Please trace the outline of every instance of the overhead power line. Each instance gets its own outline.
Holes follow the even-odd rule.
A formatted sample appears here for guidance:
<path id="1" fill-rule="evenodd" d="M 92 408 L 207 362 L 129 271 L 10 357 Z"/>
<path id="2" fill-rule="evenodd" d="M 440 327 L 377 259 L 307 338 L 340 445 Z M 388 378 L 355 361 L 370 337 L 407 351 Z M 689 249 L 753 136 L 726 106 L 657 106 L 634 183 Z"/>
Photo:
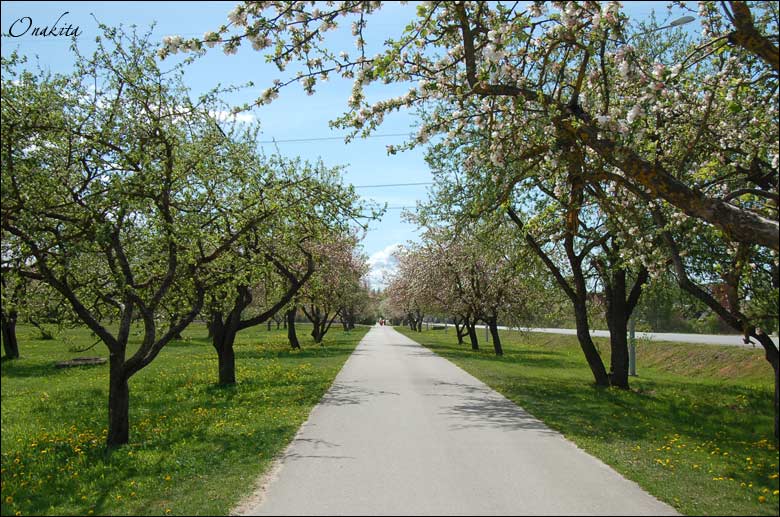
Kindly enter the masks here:
<path id="1" fill-rule="evenodd" d="M 276 139 L 260 141 L 257 143 L 264 144 L 284 143 L 303 142 L 309 142 L 333 140 L 344 140 L 345 136 L 335 136 L 333 137 L 317 137 L 294 139 L 286 139 L 274 140 Z M 369 135 L 361 138 L 369 138 L 392 137 L 406 136 L 407 137 L 412 136 L 408 133 L 397 133 L 393 134 L 381 134 Z"/>
<path id="2" fill-rule="evenodd" d="M 415 186 L 428 185 L 432 185 L 434 182 L 416 182 L 414 183 L 407 183 L 387 184 L 365 185 L 359 185 L 353 187 L 355 188 L 377 188 L 394 187 Z"/>

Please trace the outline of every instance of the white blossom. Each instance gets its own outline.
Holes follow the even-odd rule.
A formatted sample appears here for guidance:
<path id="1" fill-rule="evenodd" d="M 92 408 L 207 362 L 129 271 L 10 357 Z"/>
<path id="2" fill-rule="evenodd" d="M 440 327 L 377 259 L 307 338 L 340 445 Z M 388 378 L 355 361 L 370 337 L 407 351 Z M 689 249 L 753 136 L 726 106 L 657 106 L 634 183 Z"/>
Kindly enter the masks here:
<path id="1" fill-rule="evenodd" d="M 237 5 L 228 15 L 228 18 L 231 23 L 241 26 L 245 26 L 247 23 L 247 14 L 241 5 Z"/>
<path id="2" fill-rule="evenodd" d="M 623 60 L 618 66 L 618 70 L 622 78 L 628 78 L 630 71 L 630 66 L 627 60 Z"/>
<path id="3" fill-rule="evenodd" d="M 627 115 L 626 119 L 629 124 L 632 124 L 635 120 L 636 118 L 642 114 L 642 109 L 640 105 L 641 104 L 635 104 L 633 108 L 631 109 Z"/>

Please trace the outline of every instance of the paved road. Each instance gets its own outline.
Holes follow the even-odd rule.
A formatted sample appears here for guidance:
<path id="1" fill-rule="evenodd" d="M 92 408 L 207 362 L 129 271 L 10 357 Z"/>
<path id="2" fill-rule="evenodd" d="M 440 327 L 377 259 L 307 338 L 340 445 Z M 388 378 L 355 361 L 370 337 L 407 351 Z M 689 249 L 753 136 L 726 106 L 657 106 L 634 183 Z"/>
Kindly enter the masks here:
<path id="1" fill-rule="evenodd" d="M 315 407 L 254 503 L 246 504 L 238 511 L 253 515 L 587 515 L 676 515 L 675 511 L 588 454 L 473 377 L 389 327 L 373 327 L 354 352 L 319 405 Z"/>
<path id="2" fill-rule="evenodd" d="M 669 341 L 685 343 L 710 344 L 715 345 L 738 346 L 753 348 L 754 344 L 745 344 L 741 335 L 721 335 L 699 334 L 667 333 L 661 333 L 641 332 L 637 331 L 636 334 L 637 339 L 648 339 L 652 341 Z M 576 335 L 576 329 L 538 328 L 523 328 L 524 331 L 559 334 Z M 601 337 L 609 337 L 609 332 L 604 330 L 591 330 L 591 335 Z M 778 337 L 772 336 L 775 345 L 778 345 Z M 755 348 L 762 349 L 760 344 L 756 342 Z M 498 327 L 505 330 L 515 327 Z M 485 325 L 479 325 L 482 329 Z"/>

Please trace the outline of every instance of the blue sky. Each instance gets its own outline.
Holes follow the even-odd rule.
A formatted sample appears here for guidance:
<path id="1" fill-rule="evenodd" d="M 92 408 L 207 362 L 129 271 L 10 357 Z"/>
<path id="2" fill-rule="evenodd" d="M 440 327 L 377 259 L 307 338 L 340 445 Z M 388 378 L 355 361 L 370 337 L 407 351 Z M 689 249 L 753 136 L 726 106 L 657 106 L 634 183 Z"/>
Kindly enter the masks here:
<path id="1" fill-rule="evenodd" d="M 275 140 L 281 154 L 313 160 L 320 158 L 328 165 L 346 165 L 345 181 L 357 186 L 429 182 L 431 176 L 420 149 L 387 156 L 385 145 L 402 143 L 404 137 L 380 135 L 408 134 L 414 122 L 411 116 L 403 114 L 387 117 L 373 139 L 358 139 L 346 145 L 339 137 L 345 133 L 329 129 L 328 122 L 343 113 L 351 88 L 351 82 L 335 78 L 318 88 L 317 94 L 308 97 L 297 85 L 288 86 L 273 103 L 255 110 L 254 114 L 261 123 L 263 141 Z M 54 72 L 68 72 L 73 63 L 68 37 L 39 38 L 28 34 L 14 39 L 6 36 L 12 23 L 21 17 L 31 17 L 33 26 L 50 26 L 66 11 L 57 27 L 78 26 L 81 33 L 78 39 L 83 53 L 91 53 L 98 30 L 93 15 L 107 25 L 136 25 L 143 31 L 157 21 L 153 36 L 161 40 L 165 35 L 199 36 L 222 25 L 236 2 L 4 2 L 0 16 L 3 56 L 16 50 Z M 287 78 L 272 65 L 267 64 L 261 54 L 243 45 L 235 56 L 226 56 L 217 46 L 187 69 L 185 80 L 195 95 L 218 85 L 237 85 L 252 81 L 257 85 L 227 99 L 237 104 L 255 99 L 276 78 Z M 362 244 L 372 266 L 372 280 L 376 285 L 384 270 L 392 268 L 391 251 L 400 243 L 416 239 L 416 227 L 402 221 L 400 207 L 414 206 L 416 201 L 425 199 L 427 186 L 358 189 L 360 195 L 391 207 L 381 221 L 372 223 Z M 367 45 L 369 53 L 377 52 L 386 37 L 398 34 L 414 14 L 414 6 L 391 3 L 369 20 Z M 625 9 L 634 19 L 644 19 L 652 9 L 664 13 L 666 2 L 625 2 Z M 341 32 L 329 41 L 334 50 L 355 51 L 353 37 Z M 382 88 L 376 99 L 396 95 L 404 91 L 400 86 Z M 266 153 L 276 152 L 273 144 L 261 144 Z M 289 142 L 284 140 L 319 139 L 325 140 Z"/>

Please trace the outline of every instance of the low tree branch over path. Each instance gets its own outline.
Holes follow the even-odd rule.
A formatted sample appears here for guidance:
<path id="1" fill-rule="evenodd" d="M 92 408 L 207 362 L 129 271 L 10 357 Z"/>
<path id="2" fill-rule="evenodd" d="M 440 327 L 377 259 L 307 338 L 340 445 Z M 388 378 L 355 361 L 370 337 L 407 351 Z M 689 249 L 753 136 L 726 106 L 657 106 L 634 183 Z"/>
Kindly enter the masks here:
<path id="1" fill-rule="evenodd" d="M 777 113 L 764 107 L 777 105 L 777 48 L 768 34 L 777 8 L 773 2 L 703 3 L 699 15 L 705 29 L 701 41 L 689 41 L 683 33 L 656 30 L 659 26 L 632 26 L 615 2 L 567 4 L 551 12 L 545 3 L 534 3 L 524 11 L 518 3 L 431 2 L 420 6 L 414 19 L 399 38 L 389 40 L 385 51 L 370 58 L 363 52 L 370 15 L 380 8 L 379 2 L 343 2 L 325 10 L 300 3 L 241 3 L 228 15 L 231 23 L 201 39 L 166 38 L 162 56 L 182 50 L 197 51 L 219 44 L 230 54 L 245 40 L 264 53 L 283 71 L 288 66 L 302 66 L 300 75 L 288 81 L 277 81 L 256 101 L 260 104 L 273 101 L 284 85 L 297 80 L 312 94 L 318 81 L 333 73 L 356 79 L 347 113 L 334 123 L 362 135 L 370 134 L 390 111 L 415 106 L 430 115 L 414 140 L 390 152 L 426 143 L 433 134 L 446 134 L 448 139 L 475 121 L 494 135 L 486 155 L 496 164 L 545 142 L 551 132 L 567 132 L 574 141 L 619 170 L 621 175 L 645 188 L 648 193 L 720 229 L 731 240 L 780 249 L 780 231 L 776 217 L 778 184 L 776 138 Z M 337 54 L 326 47 L 326 34 L 351 17 L 359 55 Z M 405 95 L 368 104 L 362 91 L 369 83 L 417 82 Z M 754 200 L 728 194 L 757 186 L 761 192 Z M 660 162 L 655 155 L 661 146 L 677 149 Z M 665 50 L 646 50 L 650 41 L 669 42 Z M 655 126 L 654 113 L 668 121 L 664 132 Z M 554 160 L 561 149 L 551 148 L 543 156 Z M 736 45 L 730 48 L 723 45 L 724 37 Z M 670 50 L 677 40 L 682 51 Z M 742 114 L 735 117 L 735 102 Z"/>

